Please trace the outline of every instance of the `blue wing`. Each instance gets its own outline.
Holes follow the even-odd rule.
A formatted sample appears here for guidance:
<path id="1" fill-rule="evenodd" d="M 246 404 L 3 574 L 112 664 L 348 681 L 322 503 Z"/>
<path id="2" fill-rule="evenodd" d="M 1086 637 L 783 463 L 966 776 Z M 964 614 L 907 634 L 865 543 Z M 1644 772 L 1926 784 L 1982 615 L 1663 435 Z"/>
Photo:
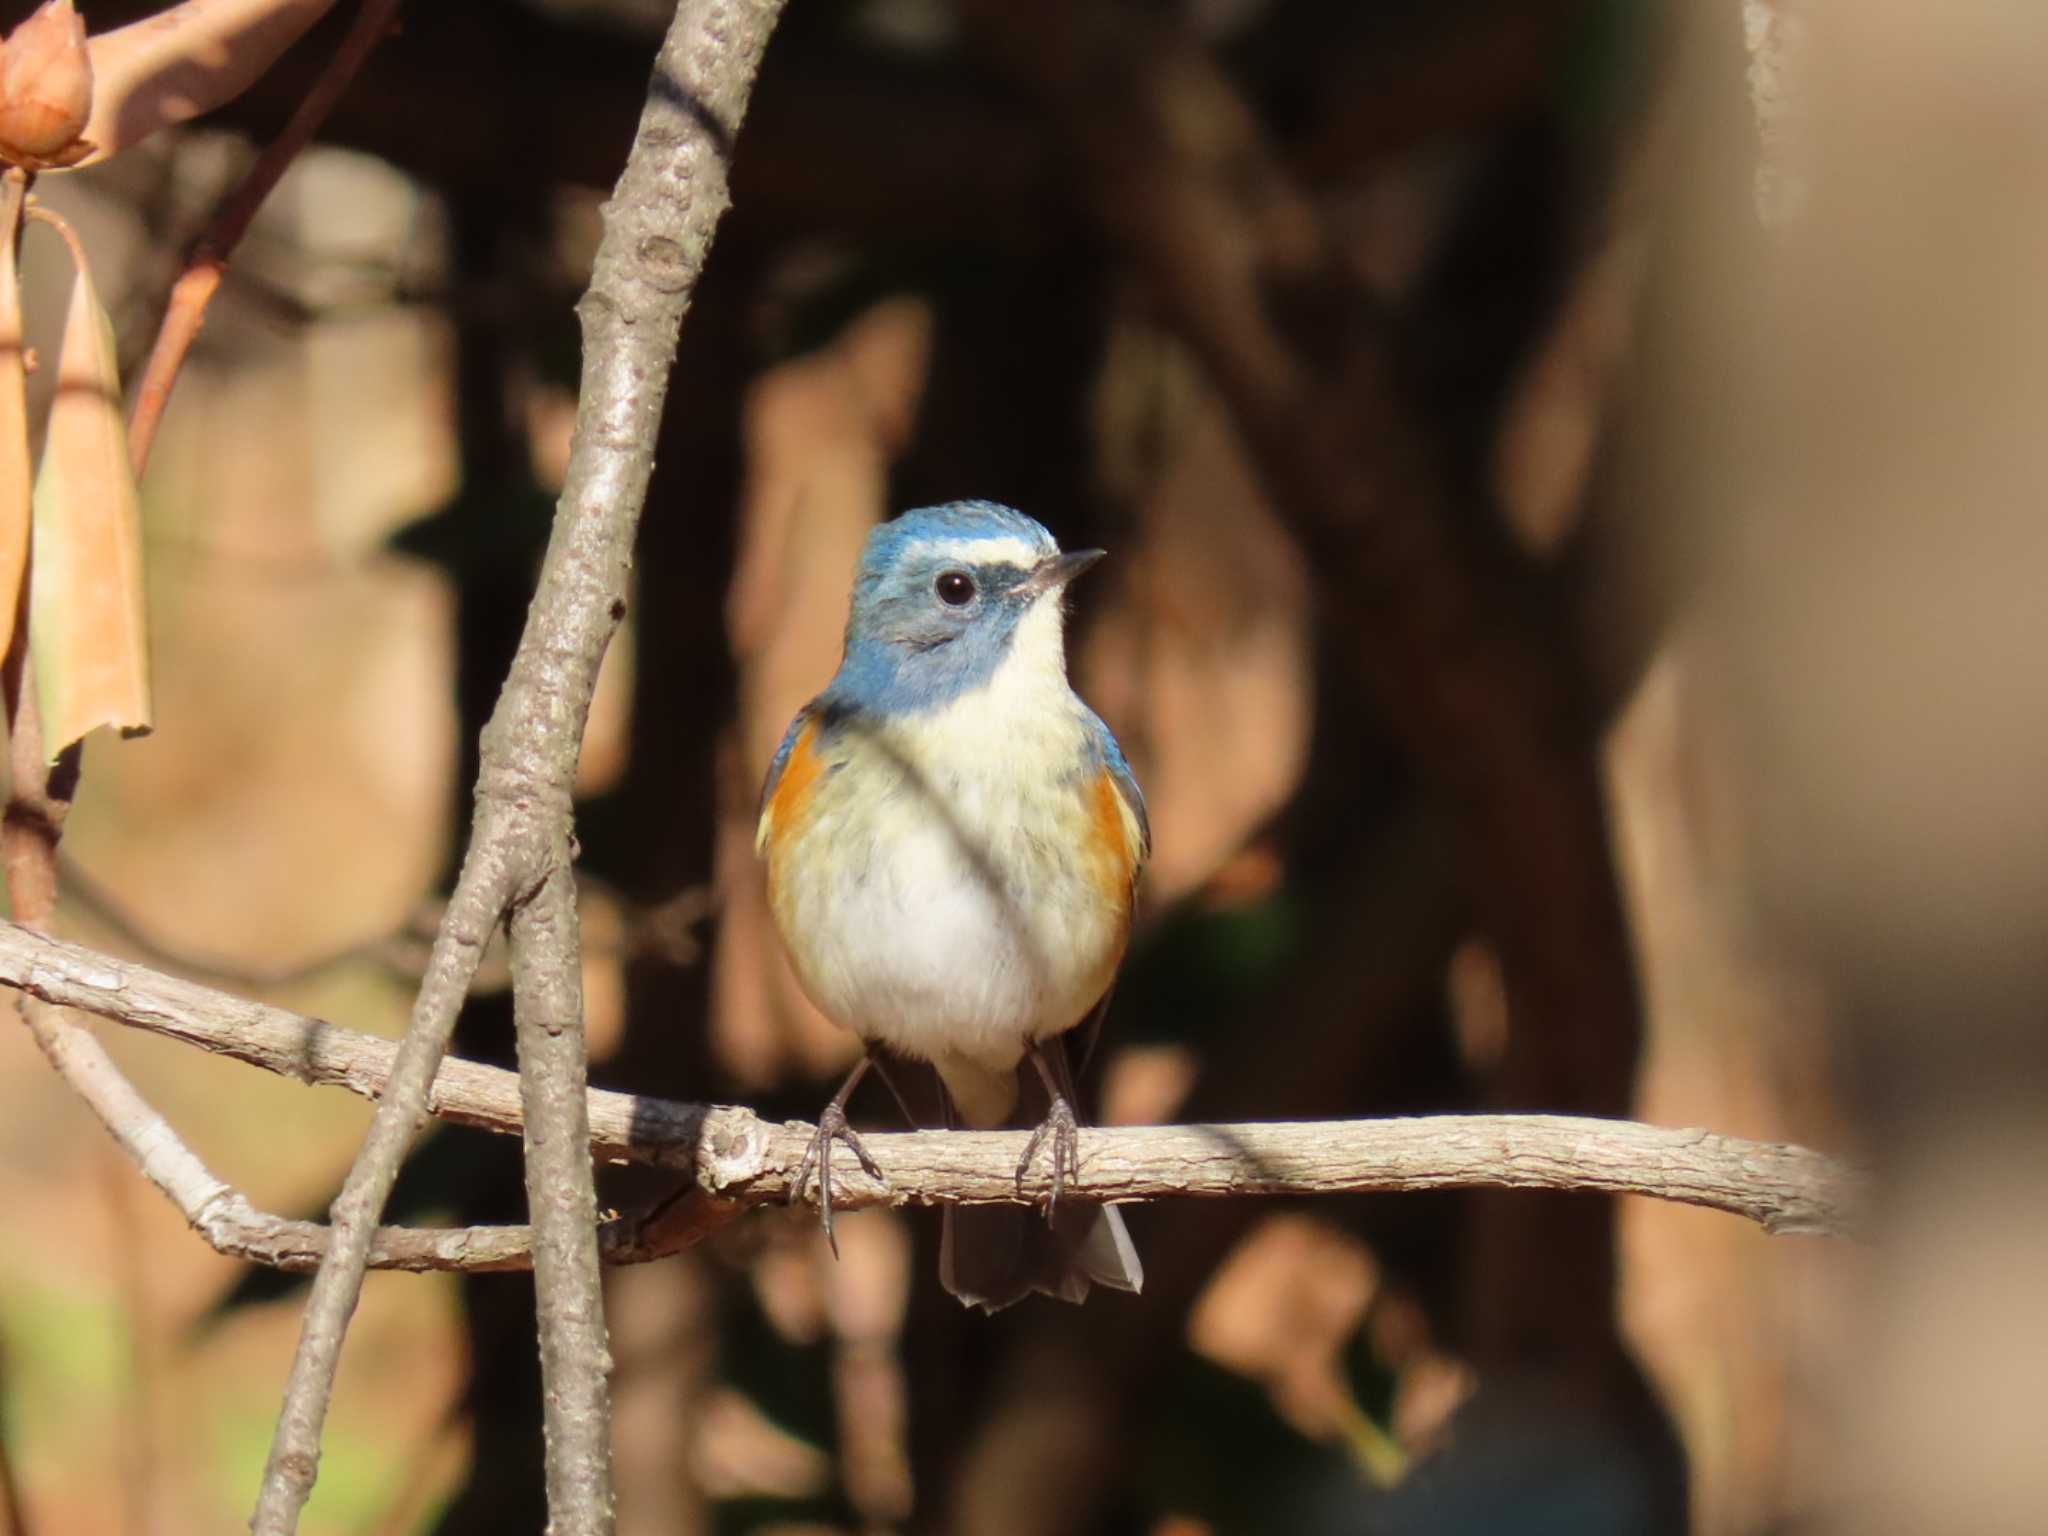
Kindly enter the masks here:
<path id="1" fill-rule="evenodd" d="M 1149 857 L 1151 842 L 1148 814 L 1143 794 L 1117 741 L 1102 720 L 1084 704 L 1082 708 L 1091 736 L 1095 753 L 1109 773 L 1120 795 L 1136 820 L 1140 833 L 1139 860 L 1141 864 Z"/>
<path id="2" fill-rule="evenodd" d="M 806 730 L 811 728 L 811 749 L 821 753 L 827 751 L 839 725 L 852 712 L 826 695 L 811 700 L 794 717 L 769 765 L 760 795 L 757 812 L 756 852 L 764 851 L 770 830 L 771 812 L 775 805 L 776 796 L 797 746 L 804 738 Z M 822 769 L 828 776 L 844 766 L 843 761 L 824 761 Z"/>
<path id="3" fill-rule="evenodd" d="M 757 806 L 757 818 L 765 814 L 797 740 L 803 729 L 816 711 L 818 703 L 814 700 L 799 710 L 792 720 L 767 770 Z"/>

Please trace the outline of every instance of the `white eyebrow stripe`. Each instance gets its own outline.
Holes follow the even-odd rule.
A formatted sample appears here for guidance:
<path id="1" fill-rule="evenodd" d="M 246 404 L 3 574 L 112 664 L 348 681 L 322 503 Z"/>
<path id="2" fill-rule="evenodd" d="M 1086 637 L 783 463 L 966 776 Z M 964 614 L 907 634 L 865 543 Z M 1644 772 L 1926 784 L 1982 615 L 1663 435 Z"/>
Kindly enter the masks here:
<path id="1" fill-rule="evenodd" d="M 1009 564 L 1027 570 L 1035 567 L 1047 553 L 1019 537 L 1001 536 L 975 540 L 921 540 L 907 547 L 905 554 L 911 556 L 938 555 L 965 565 L 986 564 Z"/>

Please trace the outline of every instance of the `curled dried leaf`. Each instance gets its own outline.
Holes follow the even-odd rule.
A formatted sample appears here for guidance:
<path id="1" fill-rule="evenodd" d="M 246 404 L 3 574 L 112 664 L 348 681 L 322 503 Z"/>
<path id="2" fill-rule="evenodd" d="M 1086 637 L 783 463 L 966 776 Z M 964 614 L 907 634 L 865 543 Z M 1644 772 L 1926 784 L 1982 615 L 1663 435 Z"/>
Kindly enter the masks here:
<path id="1" fill-rule="evenodd" d="M 70 0 L 48 0 L 0 43 L 0 155 L 15 164 L 35 168 L 72 163 L 87 151 L 80 138 L 90 115 L 94 95 L 93 69 L 83 22 Z"/>
<path id="2" fill-rule="evenodd" d="M 30 587 L 30 638 L 46 752 L 52 758 L 93 729 L 108 725 L 135 734 L 152 726 L 138 491 L 127 451 L 114 335 L 79 248 L 72 242 L 76 275 L 57 367 L 57 386 L 33 493 Z"/>

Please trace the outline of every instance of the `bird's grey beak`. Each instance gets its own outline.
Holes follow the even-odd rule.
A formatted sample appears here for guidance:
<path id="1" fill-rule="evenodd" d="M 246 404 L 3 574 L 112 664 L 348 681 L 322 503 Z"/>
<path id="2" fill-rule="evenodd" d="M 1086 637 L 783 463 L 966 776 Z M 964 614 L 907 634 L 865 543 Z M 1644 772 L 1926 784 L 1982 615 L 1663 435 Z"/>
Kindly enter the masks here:
<path id="1" fill-rule="evenodd" d="M 1033 596 L 1060 589 L 1102 559 L 1107 552 L 1101 549 L 1089 549 L 1066 553 L 1046 559 L 1036 566 L 1020 585 L 1018 590 Z"/>

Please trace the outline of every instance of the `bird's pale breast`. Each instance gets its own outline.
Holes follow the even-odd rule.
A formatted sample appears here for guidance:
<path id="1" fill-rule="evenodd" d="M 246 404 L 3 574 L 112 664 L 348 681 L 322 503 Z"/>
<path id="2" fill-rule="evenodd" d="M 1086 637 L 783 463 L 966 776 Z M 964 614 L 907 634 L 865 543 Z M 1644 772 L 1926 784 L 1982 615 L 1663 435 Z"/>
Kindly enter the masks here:
<path id="1" fill-rule="evenodd" d="M 1067 696 L 991 718 L 971 704 L 887 722 L 856 716 L 827 729 L 813 722 L 796 739 L 764 812 L 763 840 L 774 912 L 805 990 L 835 1022 L 915 1057 L 954 1052 L 1003 1070 L 1015 1064 L 1026 1043 L 1079 1023 L 1108 988 L 1127 938 L 1140 836 L 1134 816 L 1091 748 L 1083 715 Z"/>

